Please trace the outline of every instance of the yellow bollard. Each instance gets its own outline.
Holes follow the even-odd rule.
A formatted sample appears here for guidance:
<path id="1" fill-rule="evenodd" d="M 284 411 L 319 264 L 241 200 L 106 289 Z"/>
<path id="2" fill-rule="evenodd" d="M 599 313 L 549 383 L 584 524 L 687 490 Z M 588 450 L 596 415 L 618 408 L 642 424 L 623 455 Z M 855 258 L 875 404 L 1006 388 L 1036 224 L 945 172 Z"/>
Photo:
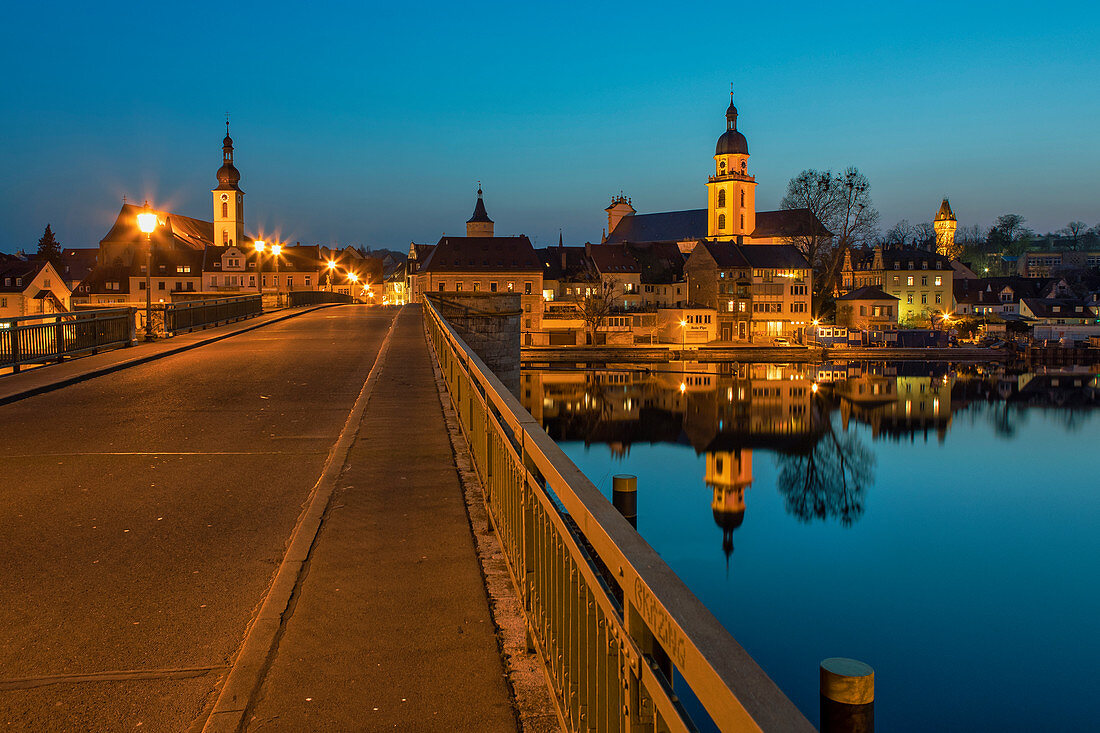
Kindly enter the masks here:
<path id="1" fill-rule="evenodd" d="M 844 658 L 828 658 L 820 663 L 820 708 L 822 733 L 874 733 L 874 671 L 869 665 L 856 660 Z"/>

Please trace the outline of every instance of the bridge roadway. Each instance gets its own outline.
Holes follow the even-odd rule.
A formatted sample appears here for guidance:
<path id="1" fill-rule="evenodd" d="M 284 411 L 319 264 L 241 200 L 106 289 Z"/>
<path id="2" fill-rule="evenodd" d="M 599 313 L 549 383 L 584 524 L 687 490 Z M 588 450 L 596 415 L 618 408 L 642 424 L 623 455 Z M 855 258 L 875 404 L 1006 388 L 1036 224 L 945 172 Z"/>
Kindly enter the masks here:
<path id="1" fill-rule="evenodd" d="M 165 358 L 0 406 L 0 725 L 9 730 L 103 730 L 200 731 L 207 722 L 220 690 L 285 554 L 289 538 L 392 325 L 391 342 L 350 450 L 259 695 L 249 700 L 249 730 L 515 729 L 512 710 L 418 314 L 345 306 L 317 310 Z"/>

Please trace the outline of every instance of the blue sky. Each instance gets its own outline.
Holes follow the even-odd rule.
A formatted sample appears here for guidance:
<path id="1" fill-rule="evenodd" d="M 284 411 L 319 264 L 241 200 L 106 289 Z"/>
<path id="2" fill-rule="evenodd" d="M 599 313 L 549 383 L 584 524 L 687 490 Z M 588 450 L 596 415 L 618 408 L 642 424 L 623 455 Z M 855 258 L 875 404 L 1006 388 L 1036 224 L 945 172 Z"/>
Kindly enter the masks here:
<path id="1" fill-rule="evenodd" d="M 1100 9 L 1089 3 L 979 3 L 867 4 L 591 3 L 300 3 L 106 5 L 44 2 L 8 5 L 0 38 L 6 90 L 0 103 L 0 251 L 32 247 L 49 221 L 65 246 L 95 246 L 112 222 L 124 195 L 209 220 L 225 111 L 231 111 L 249 232 L 276 230 L 292 241 L 398 247 L 462 232 L 480 179 L 499 234 L 526 233 L 541 244 L 556 242 L 559 226 L 570 244 L 599 239 L 610 194 L 625 191 L 640 212 L 703 207 L 714 142 L 723 129 L 729 82 L 734 81 L 760 209 L 777 208 L 787 180 L 803 169 L 857 166 L 867 174 L 884 224 L 930 219 L 947 193 L 961 224 L 988 224 L 998 213 L 1019 212 L 1040 232 L 1059 228 L 1072 218 L 1100 224 L 1100 55 L 1095 51 Z"/>

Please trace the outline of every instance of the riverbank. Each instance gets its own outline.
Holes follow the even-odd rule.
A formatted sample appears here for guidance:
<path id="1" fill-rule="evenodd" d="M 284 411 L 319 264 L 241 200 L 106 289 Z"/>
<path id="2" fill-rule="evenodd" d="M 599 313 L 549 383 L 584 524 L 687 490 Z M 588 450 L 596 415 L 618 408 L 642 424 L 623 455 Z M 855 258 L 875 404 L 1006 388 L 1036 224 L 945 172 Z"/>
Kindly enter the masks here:
<path id="1" fill-rule="evenodd" d="M 800 346 L 779 347 L 773 346 L 714 346 L 708 345 L 686 348 L 674 345 L 646 345 L 642 346 L 568 346 L 564 347 L 524 346 L 521 350 L 521 362 L 526 365 L 573 363 L 607 363 L 611 362 L 662 363 L 683 361 L 704 362 L 804 363 L 844 360 L 876 360 L 976 362 L 1008 361 L 1012 354 L 1006 350 L 975 347 L 926 348 L 844 347 L 825 348 Z"/>

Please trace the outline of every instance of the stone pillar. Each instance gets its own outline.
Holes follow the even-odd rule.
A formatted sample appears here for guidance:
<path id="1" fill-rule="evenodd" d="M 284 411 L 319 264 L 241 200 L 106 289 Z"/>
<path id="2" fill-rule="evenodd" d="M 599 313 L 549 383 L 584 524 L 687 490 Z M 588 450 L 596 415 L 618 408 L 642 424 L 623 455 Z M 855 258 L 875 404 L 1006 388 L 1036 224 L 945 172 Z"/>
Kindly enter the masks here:
<path id="1" fill-rule="evenodd" d="M 520 356 L 522 307 L 520 293 L 440 293 L 425 294 L 440 314 L 466 343 L 485 363 L 518 399 L 520 386 Z"/>

